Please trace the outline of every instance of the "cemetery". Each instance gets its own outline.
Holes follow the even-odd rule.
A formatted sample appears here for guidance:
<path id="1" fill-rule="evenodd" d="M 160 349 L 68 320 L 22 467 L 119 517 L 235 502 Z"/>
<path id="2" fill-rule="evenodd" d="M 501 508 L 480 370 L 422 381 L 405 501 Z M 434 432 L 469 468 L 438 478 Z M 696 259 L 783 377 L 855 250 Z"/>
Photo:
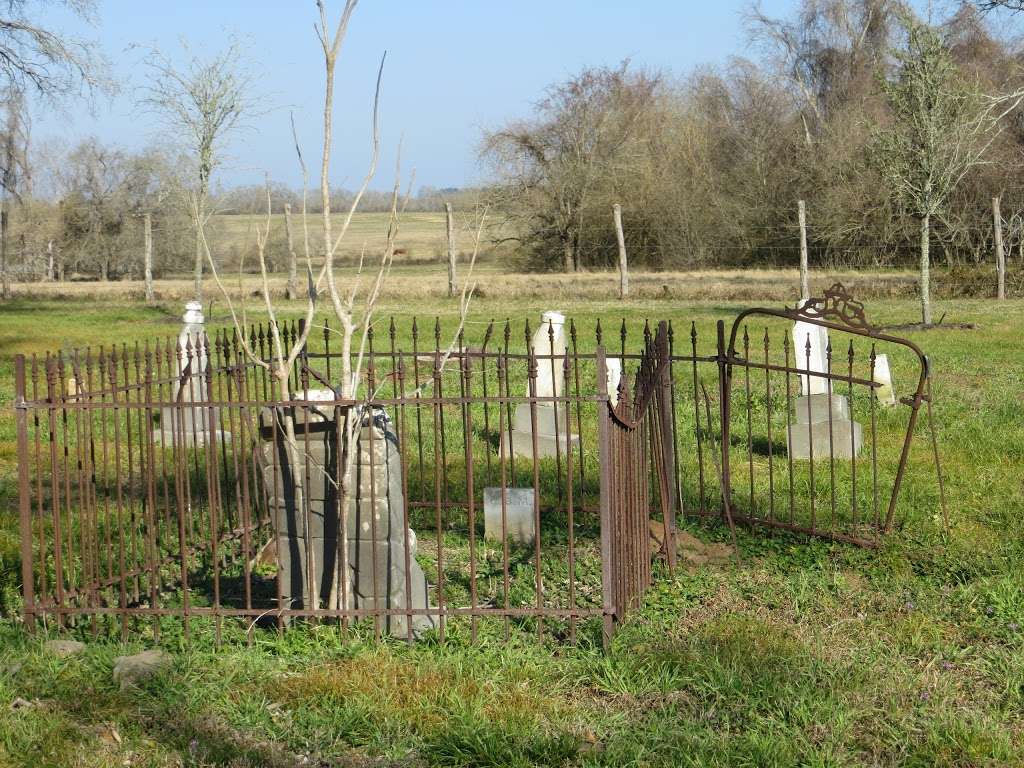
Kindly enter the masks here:
<path id="1" fill-rule="evenodd" d="M 343 365 L 326 326 L 317 345 L 295 324 L 284 326 L 285 338 L 308 338 L 289 376 L 290 395 L 247 356 L 236 330 L 206 327 L 200 306 L 188 304 L 178 338 L 93 355 L 89 350 L 16 360 L 25 613 L 27 627 L 86 627 L 127 638 L 145 627 L 158 635 L 168 616 L 180 619 L 187 637 L 194 622 L 251 643 L 255 632 L 311 619 L 413 641 L 429 634 L 523 631 L 575 641 L 580 630 L 605 644 L 653 582 L 652 562 L 677 568 L 677 525 L 690 517 L 767 532 L 776 528 L 872 548 L 901 521 L 899 491 L 917 418 L 931 415 L 927 359 L 913 343 L 876 331 L 841 284 L 793 308 L 743 310 L 729 329 L 720 321 L 713 348 L 692 329 L 680 334 L 667 323 L 582 332 L 572 319 L 551 310 L 521 328 L 526 353 L 510 348 L 513 324 L 487 326 L 481 339 L 461 334 L 451 351 L 442 349 L 439 331 L 425 344 L 413 319 L 410 352 L 395 346 L 399 330 L 391 319 L 384 340 L 371 333 L 361 367 L 365 397 L 343 398 L 330 384 Z M 877 441 L 880 412 L 902 408 L 903 439 Z M 908 396 L 897 406 L 883 346 L 903 365 Z M 270 335 L 259 325 L 247 329 L 250 350 L 269 356 Z M 662 534 L 653 544 L 649 530 L 656 521 Z"/>

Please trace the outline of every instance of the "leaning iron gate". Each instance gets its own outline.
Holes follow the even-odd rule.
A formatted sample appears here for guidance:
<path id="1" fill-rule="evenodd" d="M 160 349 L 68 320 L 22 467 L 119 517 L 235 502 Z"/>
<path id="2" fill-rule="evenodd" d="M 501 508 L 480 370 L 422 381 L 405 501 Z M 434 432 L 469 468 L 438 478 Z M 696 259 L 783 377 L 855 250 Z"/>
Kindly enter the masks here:
<path id="1" fill-rule="evenodd" d="M 899 521 L 896 502 L 920 405 L 930 404 L 927 361 L 915 346 L 869 327 L 858 306 L 838 287 L 794 310 L 748 310 L 736 318 L 728 338 L 721 322 L 709 354 L 692 324 L 686 351 L 669 322 L 645 327 L 635 348 L 624 320 L 613 353 L 598 322 L 591 345 L 570 321 L 563 341 L 550 323 L 545 346 L 525 326 L 521 344 L 512 341 L 511 325 L 489 325 L 475 347 L 461 333 L 448 349 L 439 322 L 428 332 L 390 322 L 383 345 L 371 329 L 358 365 L 368 397 L 344 400 L 327 387 L 343 370 L 327 322 L 298 358 L 286 393 L 257 361 L 271 359 L 271 328 L 246 328 L 246 345 L 235 330 L 179 345 L 177 340 L 15 359 L 21 562 L 26 625 L 128 634 L 144 623 L 153 635 L 204 628 L 216 639 L 253 636 L 260 626 L 282 628 L 299 619 L 412 640 L 420 634 L 509 637 L 514 630 L 574 642 L 580 632 L 608 642 L 617 622 L 638 605 L 661 561 L 674 567 L 676 519 L 706 519 L 788 530 L 871 546 Z M 894 367 L 920 369 L 907 417 L 879 403 L 878 345 L 891 345 Z M 789 342 L 796 321 L 851 339 L 838 354 L 830 337 L 822 364 L 812 364 L 810 343 Z M 825 436 L 803 461 L 791 450 L 802 433 Z M 814 423 L 816 401 L 803 395 L 822 389 L 827 420 Z M 295 428 L 294 455 L 281 453 L 284 425 Z M 341 445 L 352 446 L 351 476 L 340 469 Z M 287 346 L 302 335 L 295 324 L 278 328 Z M 659 553 L 652 547 L 651 526 L 662 528 Z M 747 325 L 755 316 L 765 321 L 752 338 Z M 356 425 L 350 439 L 341 438 L 341 424 Z"/>

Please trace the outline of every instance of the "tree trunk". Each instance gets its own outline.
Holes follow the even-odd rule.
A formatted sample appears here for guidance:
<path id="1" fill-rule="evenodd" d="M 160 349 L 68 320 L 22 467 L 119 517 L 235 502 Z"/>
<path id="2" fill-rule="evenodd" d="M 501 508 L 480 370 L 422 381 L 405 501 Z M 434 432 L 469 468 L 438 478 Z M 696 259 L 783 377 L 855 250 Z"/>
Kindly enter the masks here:
<path id="1" fill-rule="evenodd" d="M 620 299 L 624 299 L 628 297 L 629 289 L 628 268 L 627 255 L 624 238 L 621 215 L 621 205 L 617 203 L 613 207 L 613 216 L 618 246 L 620 281 L 620 287 L 619 291 Z"/>
<path id="2" fill-rule="evenodd" d="M 448 298 L 455 297 L 456 287 L 456 260 L 455 237 L 454 219 L 452 207 L 451 203 L 445 203 L 447 247 L 448 275 Z"/>
<path id="3" fill-rule="evenodd" d="M 193 275 L 195 300 L 202 302 L 203 263 L 204 257 L 204 228 L 205 196 L 200 191 L 195 210 L 195 254 Z"/>
<path id="4" fill-rule="evenodd" d="M 932 318 L 930 298 L 930 263 L 929 256 L 930 234 L 930 215 L 926 214 L 922 217 L 920 235 L 920 293 L 922 313 L 922 323 L 926 326 L 932 325 Z"/>
<path id="5" fill-rule="evenodd" d="M 995 245 L 996 266 L 997 272 L 997 299 L 1001 300 L 1005 300 L 1005 254 L 1003 245 L 1001 213 L 1000 212 L 1000 197 L 992 198 Z"/>
<path id="6" fill-rule="evenodd" d="M 55 265 L 53 249 L 54 250 L 53 240 L 49 239 L 47 246 L 48 261 L 47 268 L 47 281 L 51 282 L 55 280 Z"/>
<path id="7" fill-rule="evenodd" d="M 575 256 L 574 250 L 571 238 L 567 237 L 563 240 L 563 269 L 565 273 L 570 273 L 574 270 Z"/>
<path id="8" fill-rule="evenodd" d="M 803 301 L 807 301 L 810 297 L 809 274 L 809 264 L 807 240 L 806 225 L 806 212 L 804 200 L 798 200 L 798 215 L 800 235 L 800 283 L 801 297 Z"/>
<path id="9" fill-rule="evenodd" d="M 288 277 L 286 285 L 286 299 L 291 300 L 298 298 L 297 268 L 297 260 L 294 248 L 294 243 L 291 216 L 291 205 L 287 202 L 284 206 L 285 225 L 288 256 Z"/>
<path id="10" fill-rule="evenodd" d="M 152 269 L 153 262 L 152 243 L 152 221 L 150 213 L 146 213 L 143 218 L 144 236 L 144 271 L 145 299 L 147 303 L 152 303 L 155 298 Z"/>

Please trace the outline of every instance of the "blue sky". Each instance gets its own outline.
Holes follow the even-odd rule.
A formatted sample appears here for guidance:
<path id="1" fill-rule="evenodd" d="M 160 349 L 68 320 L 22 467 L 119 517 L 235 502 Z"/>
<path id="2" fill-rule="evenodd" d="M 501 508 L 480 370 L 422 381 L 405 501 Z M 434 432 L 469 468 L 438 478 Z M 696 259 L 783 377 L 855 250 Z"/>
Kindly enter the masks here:
<path id="1" fill-rule="evenodd" d="M 375 70 L 384 49 L 388 52 L 382 99 L 383 156 L 375 187 L 389 188 L 393 175 L 395 148 L 403 140 L 403 167 L 416 172 L 416 186 L 463 186 L 481 178 L 476 153 L 481 129 L 527 113 L 544 88 L 587 65 L 614 64 L 627 57 L 637 64 L 668 69 L 681 74 L 700 64 L 722 64 L 732 55 L 748 54 L 741 13 L 748 0 L 648 0 L 622 3 L 603 0 L 514 0 L 362 0 L 354 15 L 338 68 L 335 157 L 332 184 L 354 186 L 364 171 L 368 153 L 370 111 Z M 57 137 L 69 144 L 88 134 L 130 150 L 161 140 L 156 120 L 133 105 L 133 90 L 141 85 L 141 53 L 133 45 L 157 45 L 173 58 L 179 54 L 182 35 L 199 52 L 221 49 L 228 34 L 235 34 L 249 40 L 257 87 L 270 111 L 233 142 L 219 180 L 226 184 L 261 182 L 264 174 L 293 185 L 301 180 L 290 138 L 289 113 L 293 109 L 307 160 L 319 156 L 323 73 L 321 55 L 312 27 L 316 14 L 314 0 L 101 0 L 95 29 L 56 14 L 51 22 L 99 42 L 123 91 L 119 97 L 98 103 L 91 114 L 82 104 L 70 104 L 63 114 L 35 113 L 35 141 Z M 789 14 L 793 0 L 764 0 L 764 10 L 773 15 Z M 335 19 L 342 0 L 327 0 Z"/>

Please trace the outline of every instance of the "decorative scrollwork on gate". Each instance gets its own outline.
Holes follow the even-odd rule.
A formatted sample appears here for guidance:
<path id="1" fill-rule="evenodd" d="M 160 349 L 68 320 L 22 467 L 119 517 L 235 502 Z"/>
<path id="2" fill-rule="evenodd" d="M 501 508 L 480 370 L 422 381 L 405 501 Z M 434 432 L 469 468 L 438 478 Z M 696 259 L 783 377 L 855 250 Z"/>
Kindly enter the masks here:
<path id="1" fill-rule="evenodd" d="M 866 319 L 864 304 L 854 299 L 841 283 L 836 282 L 824 292 L 823 297 L 813 297 L 802 302 L 792 313 L 793 320 L 802 320 L 831 322 L 871 333 L 877 330 Z"/>

